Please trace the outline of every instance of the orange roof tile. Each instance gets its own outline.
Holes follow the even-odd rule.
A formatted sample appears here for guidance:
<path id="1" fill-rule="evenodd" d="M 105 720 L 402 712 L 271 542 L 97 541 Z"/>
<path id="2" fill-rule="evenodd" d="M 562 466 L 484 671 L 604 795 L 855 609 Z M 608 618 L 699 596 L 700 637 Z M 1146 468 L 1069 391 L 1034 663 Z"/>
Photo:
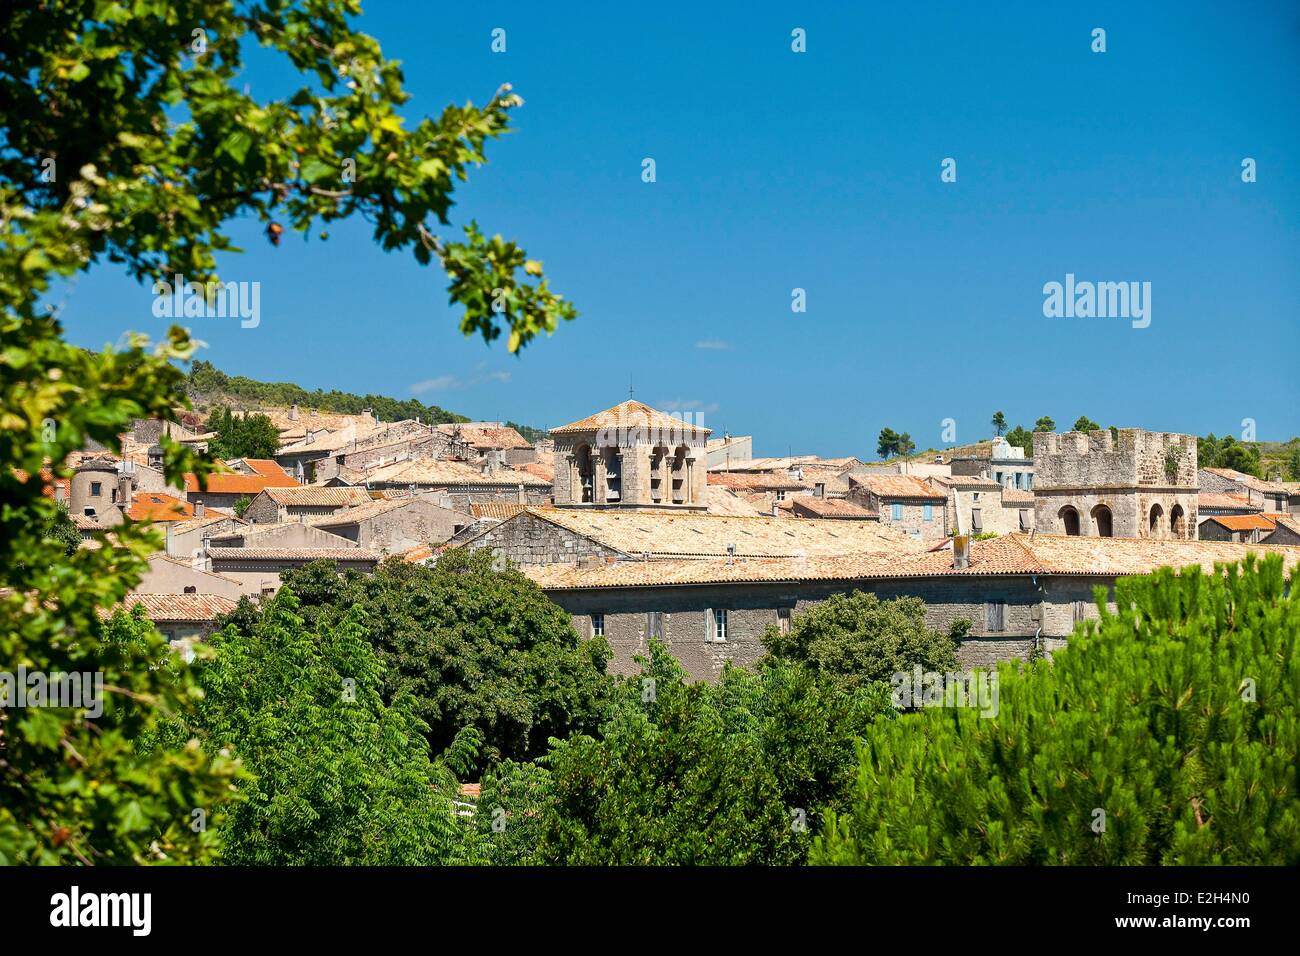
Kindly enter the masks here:
<path id="1" fill-rule="evenodd" d="M 161 492 L 136 492 L 131 505 L 126 514 L 131 520 L 160 522 L 186 520 L 194 517 L 193 506 L 179 498 Z"/>
<path id="2" fill-rule="evenodd" d="M 562 434 L 571 432 L 594 431 L 604 428 L 669 430 L 675 433 L 711 434 L 711 430 L 652 408 L 644 403 L 629 399 L 610 408 L 566 425 L 550 429 L 551 434 Z"/>
<path id="3" fill-rule="evenodd" d="M 209 475 L 207 481 L 207 492 L 215 494 L 246 494 L 252 496 L 269 487 L 300 487 L 299 483 L 286 474 L 277 475 L 220 473 Z M 186 493 L 201 493 L 199 481 L 193 473 L 187 473 L 184 477 Z"/>

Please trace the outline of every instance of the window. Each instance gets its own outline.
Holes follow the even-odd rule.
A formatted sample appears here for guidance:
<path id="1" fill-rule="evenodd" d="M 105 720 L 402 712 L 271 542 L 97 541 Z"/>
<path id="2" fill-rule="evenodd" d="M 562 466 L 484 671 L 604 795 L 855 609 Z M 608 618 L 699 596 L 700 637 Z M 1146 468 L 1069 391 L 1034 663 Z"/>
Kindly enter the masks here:
<path id="1" fill-rule="evenodd" d="M 1019 509 L 1019 526 L 1021 531 L 1030 531 L 1030 518 L 1031 512 L 1027 509 Z"/>
<path id="2" fill-rule="evenodd" d="M 90 495 L 94 497 L 98 497 L 102 495 L 102 482 L 90 482 Z"/>
<path id="3" fill-rule="evenodd" d="M 784 634 L 790 634 L 792 617 L 792 609 L 788 607 L 777 608 L 778 624 L 779 633 Z"/>
<path id="4" fill-rule="evenodd" d="M 982 530 L 982 513 L 980 508 L 973 508 L 971 512 L 971 528 L 974 533 L 980 533 Z"/>
<path id="5" fill-rule="evenodd" d="M 901 521 L 903 517 L 903 505 L 899 503 L 895 503 L 891 505 L 891 516 L 893 521 Z"/>
<path id="6" fill-rule="evenodd" d="M 1073 604 L 1073 620 L 1075 623 L 1085 620 L 1086 615 L 1086 602 L 1082 600 L 1076 600 L 1072 602 Z"/>
<path id="7" fill-rule="evenodd" d="M 1001 632 L 1005 630 L 1005 601 L 995 600 L 986 603 L 986 632 Z"/>
<path id="8" fill-rule="evenodd" d="M 933 507 L 930 503 L 923 505 L 923 520 L 928 522 L 933 520 Z"/>
<path id="9" fill-rule="evenodd" d="M 647 640 L 652 639 L 662 639 L 664 635 L 663 630 L 663 612 L 647 612 Z"/>
<path id="10" fill-rule="evenodd" d="M 777 501 L 782 501 L 786 500 L 786 492 L 784 489 L 780 489 L 775 492 L 775 497 Z"/>
<path id="11" fill-rule="evenodd" d="M 197 587 L 193 585 L 184 586 L 183 593 L 188 594 L 197 594 Z"/>
<path id="12" fill-rule="evenodd" d="M 590 615 L 591 632 L 593 637 L 605 636 L 605 615 L 602 613 L 594 613 Z"/>
<path id="13" fill-rule="evenodd" d="M 725 642 L 727 638 L 728 611 L 724 609 L 714 609 L 708 614 L 709 632 L 708 639 L 715 642 Z"/>

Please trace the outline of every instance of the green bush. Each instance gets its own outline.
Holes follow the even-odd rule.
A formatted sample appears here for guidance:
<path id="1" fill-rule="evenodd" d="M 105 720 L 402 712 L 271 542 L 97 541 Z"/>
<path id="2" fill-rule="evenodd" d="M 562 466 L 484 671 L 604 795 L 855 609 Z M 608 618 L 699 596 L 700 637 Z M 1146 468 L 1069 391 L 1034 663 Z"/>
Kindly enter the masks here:
<path id="1" fill-rule="evenodd" d="M 1191 569 L 1117 581 L 1117 611 L 1085 626 L 1050 661 L 1000 667 L 1000 710 L 989 719 L 972 709 L 932 709 L 871 725 L 861 748 L 856 797 L 848 814 L 829 813 L 823 837 L 816 840 L 809 861 L 822 864 L 1300 864 L 1300 800 L 1297 795 L 1300 679 L 1300 594 L 1285 579 L 1281 559 L 1273 556 L 1210 576 Z"/>

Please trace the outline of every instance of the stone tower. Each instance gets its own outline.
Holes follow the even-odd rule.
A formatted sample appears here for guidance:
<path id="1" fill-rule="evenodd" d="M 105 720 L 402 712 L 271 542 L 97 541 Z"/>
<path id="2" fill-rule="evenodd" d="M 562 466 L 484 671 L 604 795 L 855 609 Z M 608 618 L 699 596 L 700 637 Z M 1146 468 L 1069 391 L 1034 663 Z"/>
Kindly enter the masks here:
<path id="1" fill-rule="evenodd" d="M 631 399 L 592 416 L 550 431 L 554 444 L 554 502 L 559 507 L 704 510 L 707 479 L 706 440 L 711 431 L 689 415 L 679 419 Z"/>
<path id="2" fill-rule="evenodd" d="M 102 458 L 89 458 L 76 467 L 70 480 L 69 495 L 69 510 L 71 515 L 95 517 L 103 515 L 117 502 L 117 466 L 114 461 Z"/>
<path id="3" fill-rule="evenodd" d="M 1035 493 L 1035 522 L 1038 533 L 1110 537 L 1195 539 L 1197 535 L 1197 440 L 1195 436 L 1121 428 L 1115 436 L 1108 430 L 1067 434 L 1034 433 Z"/>

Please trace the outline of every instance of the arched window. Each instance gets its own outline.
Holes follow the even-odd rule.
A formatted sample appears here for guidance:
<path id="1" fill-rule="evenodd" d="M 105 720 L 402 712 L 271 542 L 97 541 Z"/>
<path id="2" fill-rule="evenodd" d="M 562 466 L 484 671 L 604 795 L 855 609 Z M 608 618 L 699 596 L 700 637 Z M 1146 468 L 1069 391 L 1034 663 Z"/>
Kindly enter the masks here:
<path id="1" fill-rule="evenodd" d="M 685 445 L 681 445 L 676 448 L 673 457 L 671 467 L 671 474 L 672 504 L 684 504 L 687 500 L 687 461 L 688 450 Z"/>
<path id="2" fill-rule="evenodd" d="M 1164 515 L 1164 511 L 1161 505 L 1155 503 L 1150 510 L 1149 523 L 1149 537 L 1160 537 L 1162 534 L 1162 520 Z"/>
<path id="3" fill-rule="evenodd" d="M 575 449 L 574 455 L 579 488 L 576 496 L 581 503 L 590 503 L 594 501 L 594 490 L 593 486 L 594 474 L 590 445 L 582 444 Z"/>
<path id="4" fill-rule="evenodd" d="M 1104 537 L 1113 537 L 1113 524 L 1112 513 L 1109 507 L 1105 505 L 1098 505 L 1092 509 L 1091 514 L 1097 536 Z"/>
<path id="5" fill-rule="evenodd" d="M 662 502 L 664 493 L 663 480 L 664 463 L 669 454 L 668 450 L 665 446 L 659 445 L 652 450 L 650 460 L 650 484 L 651 502 L 656 503 Z"/>
<path id="6" fill-rule="evenodd" d="M 1183 539 L 1187 537 L 1187 524 L 1184 510 L 1181 505 L 1175 504 L 1171 510 L 1170 515 L 1170 526 L 1173 537 Z"/>
<path id="7" fill-rule="evenodd" d="M 1069 536 L 1080 536 L 1080 517 L 1078 512 L 1073 506 L 1065 506 L 1059 511 L 1058 516 L 1065 534 Z"/>
<path id="8" fill-rule="evenodd" d="M 601 450 L 604 467 L 606 487 L 603 491 L 603 500 L 612 502 L 621 501 L 621 465 L 622 461 L 618 448 L 608 447 Z"/>

